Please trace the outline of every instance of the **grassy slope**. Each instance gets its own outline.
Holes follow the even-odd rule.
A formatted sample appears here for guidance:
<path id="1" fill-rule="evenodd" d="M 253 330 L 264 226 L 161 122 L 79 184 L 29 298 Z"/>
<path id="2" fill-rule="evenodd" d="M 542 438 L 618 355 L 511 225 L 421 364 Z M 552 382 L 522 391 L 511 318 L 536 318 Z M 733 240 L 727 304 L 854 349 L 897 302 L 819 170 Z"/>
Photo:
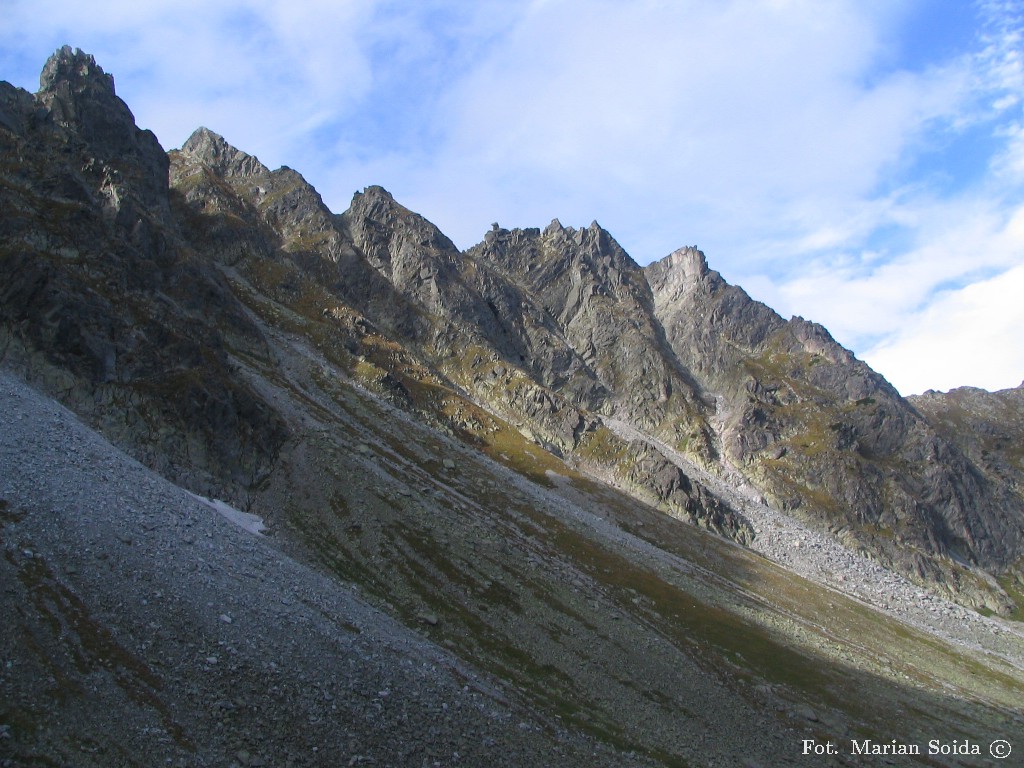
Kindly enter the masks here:
<path id="1" fill-rule="evenodd" d="M 284 312 L 291 318 L 286 332 L 264 328 L 274 342 L 280 367 L 270 371 L 239 361 L 278 403 L 312 416 L 286 453 L 287 471 L 271 481 L 261 500 L 298 554 L 361 586 L 378 602 L 473 663 L 504 680 L 546 713 L 587 729 L 612 743 L 649 754 L 667 764 L 700 764 L 708 737 L 734 755 L 790 756 L 799 737 L 925 741 L 933 737 L 990 740 L 1022 727 L 1009 714 L 1024 694 L 1024 673 L 998 659 L 964 652 L 773 565 L 748 551 L 672 519 L 600 483 L 587 479 L 406 361 L 387 356 L 367 338 L 361 358 L 333 351 L 331 322 L 320 313 L 290 314 L 237 282 L 240 294 L 263 319 L 279 324 Z M 402 407 L 420 412 L 464 439 L 461 444 L 409 420 L 359 387 L 394 394 L 378 385 L 390 373 L 401 383 Z"/>

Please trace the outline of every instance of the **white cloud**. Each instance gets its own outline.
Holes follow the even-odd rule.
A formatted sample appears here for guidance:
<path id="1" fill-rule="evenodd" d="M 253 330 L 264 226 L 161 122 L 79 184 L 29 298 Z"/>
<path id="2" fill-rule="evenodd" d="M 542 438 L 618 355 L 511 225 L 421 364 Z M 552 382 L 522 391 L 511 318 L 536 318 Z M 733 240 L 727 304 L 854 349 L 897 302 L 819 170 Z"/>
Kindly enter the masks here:
<path id="1" fill-rule="evenodd" d="M 494 49 L 488 59 L 453 90 L 443 115 L 451 124 L 449 150 L 433 166 L 441 177 L 474 173 L 508 181 L 487 190 L 495 211 L 518 211 L 523 195 L 545 196 L 549 188 L 567 209 L 549 212 L 585 223 L 595 217 L 611 228 L 641 262 L 663 256 L 682 242 L 698 238 L 714 252 L 783 229 L 835 226 L 852 204 L 869 193 L 925 120 L 949 111 L 966 84 L 957 73 L 891 74 L 864 85 L 880 45 L 878 16 L 892 15 L 877 4 L 844 2 L 808 3 L 589 2 L 561 0 L 538 5 Z M 451 222 L 457 240 L 472 242 L 483 230 L 466 222 Z M 656 213 L 662 224 L 654 232 L 646 225 L 644 212 Z M 815 199 L 813 212 L 804 202 Z"/>
<path id="2" fill-rule="evenodd" d="M 884 373 L 902 394 L 918 394 L 930 389 L 945 391 L 960 386 L 969 385 L 994 390 L 1016 387 L 1024 381 L 1024 346 L 1021 342 L 1021 330 L 1024 326 L 1024 266 L 1017 266 L 996 277 L 972 284 L 960 290 L 943 292 L 930 301 L 925 310 L 910 317 L 907 325 L 892 338 L 865 353 L 865 361 Z"/>
<path id="3" fill-rule="evenodd" d="M 812 262 L 787 276 L 775 277 L 762 276 L 758 284 L 771 293 L 774 305 L 784 312 L 795 312 L 799 306 L 826 325 L 840 338 L 857 347 L 864 340 L 895 331 L 906 324 L 911 316 L 927 307 L 936 292 L 970 283 L 1021 264 L 1024 256 L 1024 209 L 1006 211 L 986 200 L 943 202 L 931 201 L 905 213 L 905 218 L 914 222 L 913 243 L 902 253 L 883 256 L 870 252 Z"/>

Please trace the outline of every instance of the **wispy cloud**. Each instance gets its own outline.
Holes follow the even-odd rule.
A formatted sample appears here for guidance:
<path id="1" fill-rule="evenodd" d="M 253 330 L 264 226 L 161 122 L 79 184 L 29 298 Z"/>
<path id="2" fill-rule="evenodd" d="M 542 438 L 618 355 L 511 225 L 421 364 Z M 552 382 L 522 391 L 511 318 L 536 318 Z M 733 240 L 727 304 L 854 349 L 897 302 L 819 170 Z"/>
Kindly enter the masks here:
<path id="1" fill-rule="evenodd" d="M 984 0 L 960 9 L 954 20 L 921 0 L 639 0 L 333 1 L 211 0 L 73 2 L 8 0 L 0 27 L 0 75 L 31 86 L 46 55 L 65 42 L 95 53 L 145 127 L 153 128 L 166 146 L 177 146 L 201 123 L 272 165 L 287 164 L 302 170 L 337 210 L 346 206 L 353 190 L 379 182 L 467 247 L 495 220 L 510 226 L 542 226 L 554 216 L 577 226 L 599 219 L 642 264 L 693 242 L 705 249 L 713 266 L 780 311 L 816 319 L 907 392 L 956 384 L 1011 387 L 1024 376 L 1004 297 L 1024 259 L 1019 222 L 1024 196 L 1024 25 L 1021 0 Z M 959 317 L 956 334 L 939 320 Z"/>
<path id="2" fill-rule="evenodd" d="M 808 249 L 809 267 L 802 271 L 779 272 L 754 281 L 772 296 L 775 307 L 808 313 L 829 327 L 905 393 L 970 384 L 994 389 L 1018 385 L 1024 377 L 1024 346 L 1018 330 L 1021 313 L 1012 300 L 1024 261 L 1024 144 L 1021 125 L 1024 72 L 1022 68 L 1022 5 L 1016 2 L 979 4 L 981 22 L 973 51 L 933 67 L 934 76 L 961 85 L 947 107 L 922 123 L 919 135 L 901 149 L 901 162 L 882 173 L 884 196 L 866 196 L 857 202 L 862 228 L 834 247 Z"/>

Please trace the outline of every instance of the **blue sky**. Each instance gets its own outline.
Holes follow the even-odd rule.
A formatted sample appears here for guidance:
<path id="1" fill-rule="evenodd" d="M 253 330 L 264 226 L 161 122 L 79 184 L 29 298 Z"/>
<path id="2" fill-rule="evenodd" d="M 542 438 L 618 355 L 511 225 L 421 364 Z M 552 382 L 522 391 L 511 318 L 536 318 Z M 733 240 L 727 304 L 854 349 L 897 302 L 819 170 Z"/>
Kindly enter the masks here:
<path id="1" fill-rule="evenodd" d="M 167 149 L 179 146 L 203 124 L 272 167 L 288 165 L 303 173 L 336 212 L 346 209 L 354 191 L 378 183 L 438 225 L 463 248 L 476 243 L 494 220 L 507 227 L 602 223 L 641 265 L 696 243 L 714 268 L 784 315 L 815 319 L 907 394 L 966 385 L 995 389 L 1019 385 L 1024 375 L 1024 0 L 313 0 L 116 0 L 91 2 L 0 0 L 0 78 L 34 91 L 45 58 L 65 42 L 95 55 L 142 126 L 154 130 Z"/>

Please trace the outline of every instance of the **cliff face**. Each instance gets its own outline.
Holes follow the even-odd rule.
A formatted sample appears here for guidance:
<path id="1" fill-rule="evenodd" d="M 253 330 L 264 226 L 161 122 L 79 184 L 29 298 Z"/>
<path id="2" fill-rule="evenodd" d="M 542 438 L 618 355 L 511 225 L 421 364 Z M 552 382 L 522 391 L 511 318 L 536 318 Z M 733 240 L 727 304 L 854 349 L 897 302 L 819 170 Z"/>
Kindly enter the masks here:
<path id="1" fill-rule="evenodd" d="M 993 484 L 1005 486 L 1024 503 L 1024 384 L 1016 388 L 993 392 L 967 387 L 955 389 L 947 393 L 930 391 L 922 395 L 908 398 L 909 403 L 928 420 L 943 437 L 956 444 L 976 468 Z"/>
<path id="2" fill-rule="evenodd" d="M 758 487 L 773 503 L 836 533 L 848 545 L 872 553 L 899 570 L 964 587 L 953 564 L 967 562 L 998 571 L 1014 566 L 1022 552 L 1021 505 L 1003 481 L 985 473 L 877 374 L 834 341 L 824 328 L 796 317 L 787 322 L 711 271 L 699 250 L 684 249 L 645 269 L 654 290 L 657 313 L 674 352 L 691 366 L 695 378 L 717 396 L 717 421 L 723 460 Z"/>
<path id="3" fill-rule="evenodd" d="M 167 157 L 151 132 L 137 130 L 128 107 L 114 94 L 113 81 L 89 56 L 65 47 L 48 61 L 35 97 L 4 84 L 0 110 L 0 151 L 5 159 L 0 195 L 0 336 L 4 358 L 19 365 L 34 379 L 101 425 L 109 435 L 173 478 L 192 474 L 196 486 L 243 486 L 258 484 L 270 471 L 288 430 L 269 405 L 233 373 L 229 349 L 261 357 L 268 354 L 264 338 L 246 316 L 220 271 L 185 242 L 170 206 Z"/>
<path id="4" fill-rule="evenodd" d="M 783 319 L 711 270 L 702 253 L 690 247 L 641 269 L 602 227 L 492 230 L 480 244 L 462 253 L 437 228 L 376 186 L 356 195 L 348 212 L 333 214 L 298 172 L 270 169 L 207 129 L 199 129 L 180 150 L 166 154 L 114 93 L 113 82 L 85 53 L 62 49 L 46 64 L 37 95 L 0 85 L 0 139 L 3 155 L 0 323 L 4 356 L 161 471 L 194 487 L 252 501 L 273 488 L 287 496 L 285 476 L 295 476 L 312 411 L 283 406 L 269 395 L 276 381 L 297 381 L 297 347 L 420 420 L 523 470 L 525 454 L 538 450 L 620 487 L 671 514 L 745 543 L 753 534 L 746 520 L 698 481 L 693 467 L 727 482 L 751 484 L 765 500 L 897 569 L 979 604 L 1006 611 L 1010 600 L 987 575 L 1018 573 L 1024 549 L 1024 523 L 1017 466 L 951 429 L 940 412 L 911 404 L 813 322 Z"/>

